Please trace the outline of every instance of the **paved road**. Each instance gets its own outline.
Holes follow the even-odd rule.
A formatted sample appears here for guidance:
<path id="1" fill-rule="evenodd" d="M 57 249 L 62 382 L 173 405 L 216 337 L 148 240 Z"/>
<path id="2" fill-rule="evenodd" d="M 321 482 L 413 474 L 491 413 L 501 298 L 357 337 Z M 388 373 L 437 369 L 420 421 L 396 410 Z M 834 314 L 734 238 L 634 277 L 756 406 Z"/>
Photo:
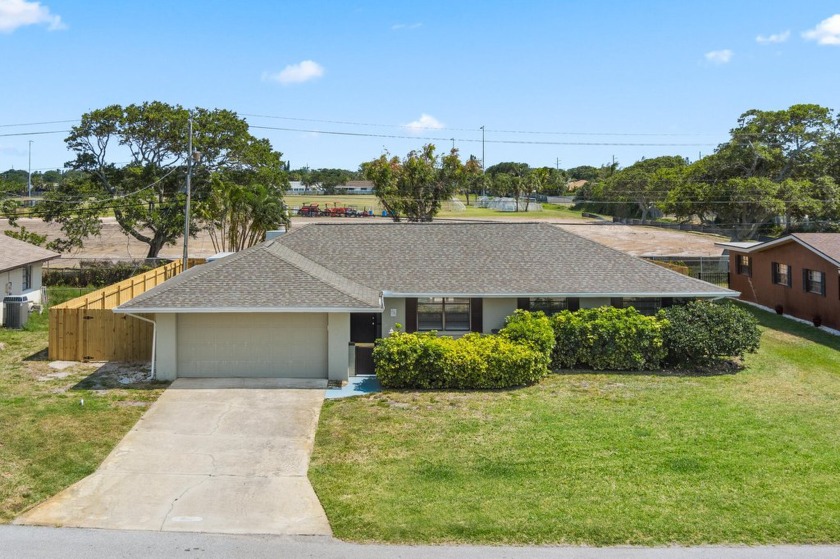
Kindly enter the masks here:
<path id="1" fill-rule="evenodd" d="M 128 530 L 149 530 L 253 534 L 331 535 L 330 525 L 306 475 L 326 385 L 326 381 L 299 381 L 279 379 L 179 379 L 171 385 L 109 455 L 97 471 L 21 516 L 14 522 L 23 524 Z M 322 389 L 311 389 L 312 382 L 322 382 Z"/>
<path id="2" fill-rule="evenodd" d="M 803 546 L 656 548 L 613 547 L 609 548 L 556 547 L 404 546 L 388 546 L 347 544 L 328 537 L 244 536 L 158 532 L 118 531 L 18 526 L 0 526 L 0 557 L 19 559 L 86 559 L 104 557 L 127 559 L 187 558 L 192 559 L 313 559 L 618 559 L 840 559 L 840 546 Z"/>

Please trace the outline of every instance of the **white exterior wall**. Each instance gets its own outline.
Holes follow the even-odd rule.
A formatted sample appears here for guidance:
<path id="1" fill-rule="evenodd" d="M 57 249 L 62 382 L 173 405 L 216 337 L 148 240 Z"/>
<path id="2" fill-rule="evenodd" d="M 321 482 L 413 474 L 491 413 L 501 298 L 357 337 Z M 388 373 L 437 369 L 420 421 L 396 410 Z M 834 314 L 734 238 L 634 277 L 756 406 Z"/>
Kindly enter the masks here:
<path id="1" fill-rule="evenodd" d="M 151 318 L 156 322 L 155 375 L 158 380 L 167 381 L 171 381 L 177 379 L 177 315 L 173 314 L 158 314 Z"/>
<path id="2" fill-rule="evenodd" d="M 382 336 L 387 337 L 390 331 L 395 329 L 395 325 L 398 323 L 402 325 L 402 332 L 406 331 L 405 298 L 384 298 L 384 310 L 382 314 Z"/>
<path id="3" fill-rule="evenodd" d="M 347 380 L 349 376 L 350 357 L 349 352 L 350 330 L 350 313 L 328 313 L 328 376 L 329 380 Z"/>
<path id="4" fill-rule="evenodd" d="M 483 306 L 482 310 L 483 318 L 482 332 L 489 333 L 495 329 L 500 329 L 504 326 L 506 317 L 513 314 L 517 308 L 517 298 L 485 298 L 483 301 Z"/>

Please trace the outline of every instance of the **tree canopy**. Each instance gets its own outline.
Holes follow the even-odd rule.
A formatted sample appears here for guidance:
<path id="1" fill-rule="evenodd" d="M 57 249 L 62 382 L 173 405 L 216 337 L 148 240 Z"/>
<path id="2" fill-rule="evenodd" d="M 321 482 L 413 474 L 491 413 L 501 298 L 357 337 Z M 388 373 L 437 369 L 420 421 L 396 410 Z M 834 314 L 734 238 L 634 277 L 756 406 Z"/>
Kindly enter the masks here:
<path id="1" fill-rule="evenodd" d="M 197 108 L 190 110 L 160 102 L 149 102 L 138 105 L 113 105 L 84 114 L 79 124 L 73 127 L 65 142 L 76 157 L 68 166 L 84 173 L 62 183 L 47 193 L 40 210 L 46 220 L 60 222 L 66 238 L 53 245 L 60 249 L 83 245 L 84 238 L 98 233 L 101 227 L 100 217 L 111 210 L 122 231 L 149 246 L 147 257 L 155 257 L 163 246 L 174 244 L 183 233 L 184 224 L 185 184 L 189 143 L 188 122 L 191 116 L 194 122 L 193 147 L 196 158 L 193 173 L 192 189 L 198 206 L 213 193 L 213 185 L 266 188 L 280 199 L 287 184 L 280 153 L 273 150 L 268 140 L 255 138 L 249 132 L 247 123 L 229 110 Z M 191 233 L 198 231 L 198 223 L 191 223 Z"/>
<path id="2" fill-rule="evenodd" d="M 373 182 L 375 195 L 394 221 L 400 221 L 403 216 L 414 222 L 431 221 L 440 209 L 442 201 L 450 199 L 459 187 L 459 182 L 465 175 L 464 165 L 460 161 L 457 148 L 453 148 L 448 155 L 437 157 L 434 144 L 426 144 L 422 149 L 409 152 L 404 159 L 385 153 L 378 158 L 361 165 L 363 172 L 367 179 Z"/>

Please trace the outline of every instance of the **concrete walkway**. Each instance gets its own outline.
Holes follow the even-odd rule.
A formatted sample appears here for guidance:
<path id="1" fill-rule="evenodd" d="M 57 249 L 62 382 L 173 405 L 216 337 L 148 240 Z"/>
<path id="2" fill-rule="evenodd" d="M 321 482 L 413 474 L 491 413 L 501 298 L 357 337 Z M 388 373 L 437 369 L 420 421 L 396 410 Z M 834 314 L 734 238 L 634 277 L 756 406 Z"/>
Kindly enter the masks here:
<path id="1" fill-rule="evenodd" d="M 14 523 L 23 524 L 113 529 L 203 532 L 235 534 L 330 535 L 332 529 L 306 475 L 327 381 L 293 381 L 278 379 L 179 379 L 168 388 L 94 473 L 19 517 Z"/>

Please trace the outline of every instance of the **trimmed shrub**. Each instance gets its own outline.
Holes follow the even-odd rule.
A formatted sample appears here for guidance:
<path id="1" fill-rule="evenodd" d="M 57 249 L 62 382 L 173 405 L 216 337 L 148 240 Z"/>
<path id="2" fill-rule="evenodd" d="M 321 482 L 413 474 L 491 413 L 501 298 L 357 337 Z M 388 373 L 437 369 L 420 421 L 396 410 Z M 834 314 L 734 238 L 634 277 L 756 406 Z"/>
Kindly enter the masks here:
<path id="1" fill-rule="evenodd" d="M 731 303 L 714 303 L 703 301 L 694 301 L 685 305 L 675 306 L 660 311 L 658 316 L 669 323 L 664 330 L 665 345 L 668 351 L 668 363 L 675 366 L 690 366 L 705 365 L 735 357 L 742 357 L 747 353 L 755 352 L 759 348 L 760 333 L 757 321 L 751 314 Z"/>
<path id="2" fill-rule="evenodd" d="M 545 355 L 547 362 L 551 359 L 551 354 L 556 342 L 553 328 L 550 321 L 542 311 L 532 312 L 517 309 L 514 314 L 507 317 L 505 327 L 498 331 L 500 335 L 514 342 L 527 343 Z"/>
<path id="3" fill-rule="evenodd" d="M 552 353 L 552 369 L 589 368 L 597 370 L 647 370 L 659 368 L 667 353 L 663 340 L 663 331 L 667 326 L 667 321 L 643 315 L 633 308 L 601 307 L 576 311 L 562 311 L 553 316 L 552 324 L 556 339 L 556 344 Z"/>
<path id="4" fill-rule="evenodd" d="M 475 333 L 468 334 L 458 339 L 438 336 L 435 332 L 415 334 L 396 332 L 385 338 L 377 341 L 373 354 L 378 378 L 383 387 L 390 388 L 447 389 L 495 389 L 534 384 L 548 373 L 546 355 L 528 344 L 515 342 L 503 336 L 482 335 Z"/>

